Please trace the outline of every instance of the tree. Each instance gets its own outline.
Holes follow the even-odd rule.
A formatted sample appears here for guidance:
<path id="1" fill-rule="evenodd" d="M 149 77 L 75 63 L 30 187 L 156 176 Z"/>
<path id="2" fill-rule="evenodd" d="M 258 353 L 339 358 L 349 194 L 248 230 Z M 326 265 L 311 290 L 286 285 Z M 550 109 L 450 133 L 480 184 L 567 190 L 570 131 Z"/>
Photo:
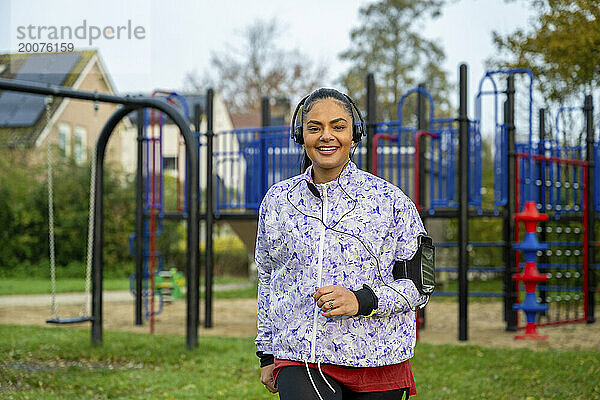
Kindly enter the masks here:
<path id="1" fill-rule="evenodd" d="M 432 18 L 439 16 L 444 0 L 381 0 L 360 8 L 361 25 L 351 31 L 352 47 L 340 54 L 340 59 L 351 61 L 353 66 L 339 79 L 350 94 L 357 98 L 364 96 L 364 81 L 367 72 L 374 72 L 377 84 L 379 118 L 395 120 L 397 103 L 402 93 L 422 82 L 426 82 L 426 89 L 432 94 L 437 107 L 447 111 L 450 105 L 449 96 L 451 87 L 447 79 L 446 73 L 440 66 L 446 58 L 443 49 L 433 41 L 423 38 L 418 31 L 417 21 L 421 21 L 428 15 Z"/>
<path id="2" fill-rule="evenodd" d="M 186 79 L 186 85 L 196 90 L 211 86 L 221 93 L 231 112 L 246 112 L 260 109 L 261 96 L 297 98 L 322 85 L 328 69 L 324 66 L 314 66 L 310 58 L 296 50 L 287 50 L 277 47 L 275 40 L 281 32 L 276 20 L 267 21 L 258 20 L 244 29 L 243 34 L 244 45 L 240 46 L 228 45 L 226 51 L 212 53 L 211 62 L 213 73 L 207 72 L 205 79 L 199 79 L 196 73 L 188 73 Z"/>
<path id="3" fill-rule="evenodd" d="M 600 12 L 599 0 L 530 0 L 531 9 L 537 10 L 537 15 L 532 19 L 531 28 L 527 31 L 522 28 L 505 36 L 493 32 L 493 41 L 501 54 L 491 61 L 498 66 L 507 67 L 523 67 L 530 68 L 536 77 L 537 87 L 547 99 L 563 101 L 574 96 L 580 104 L 584 93 L 590 93 L 600 82 Z M 504 61 L 505 57 L 509 57 L 509 61 Z"/>
<path id="4" fill-rule="evenodd" d="M 0 276 L 7 275 L 15 268 L 22 266 L 32 274 L 48 273 L 49 269 L 40 267 L 48 262 L 48 191 L 46 165 L 31 162 L 32 152 L 22 153 L 17 150 L 0 147 L 0 236 L 3 246 L 0 256 Z M 70 264 L 76 263 L 85 264 L 88 220 L 90 169 L 88 164 L 78 165 L 72 157 L 59 157 L 54 160 L 53 178 L 56 256 L 56 262 L 59 271 Z M 131 264 L 131 257 L 128 252 L 128 235 L 134 228 L 135 205 L 133 176 L 107 165 L 104 182 L 105 220 L 104 246 L 105 250 L 105 273 L 114 273 L 126 264 Z M 76 270 L 82 276 L 83 267 Z M 120 270 L 121 275 L 132 271 Z"/>

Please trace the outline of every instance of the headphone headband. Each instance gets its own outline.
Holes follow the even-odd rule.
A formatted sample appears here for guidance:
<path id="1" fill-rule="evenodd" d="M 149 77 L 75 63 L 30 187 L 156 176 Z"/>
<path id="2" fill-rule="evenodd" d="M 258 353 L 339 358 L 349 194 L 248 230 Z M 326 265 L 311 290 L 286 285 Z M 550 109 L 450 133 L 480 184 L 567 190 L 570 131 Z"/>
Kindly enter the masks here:
<path id="1" fill-rule="evenodd" d="M 303 107 L 306 101 L 314 92 L 304 97 L 298 104 L 292 116 L 290 127 L 291 138 L 298 144 L 304 144 L 302 122 L 298 125 L 296 125 L 297 118 L 299 113 L 303 112 Z M 354 121 L 354 117 L 352 114 L 353 124 L 353 134 L 352 139 L 355 143 L 359 143 L 365 133 L 365 122 L 360 111 L 352 99 L 346 94 L 335 90 L 346 98 L 351 105 L 351 109 L 355 110 L 359 120 L 358 126 Z"/>

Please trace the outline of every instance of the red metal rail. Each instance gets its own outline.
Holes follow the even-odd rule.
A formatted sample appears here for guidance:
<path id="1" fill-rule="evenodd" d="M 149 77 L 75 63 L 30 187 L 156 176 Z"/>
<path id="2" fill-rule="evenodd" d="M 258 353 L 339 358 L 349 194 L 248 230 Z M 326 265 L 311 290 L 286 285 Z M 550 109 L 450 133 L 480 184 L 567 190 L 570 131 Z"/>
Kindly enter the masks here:
<path id="1" fill-rule="evenodd" d="M 394 141 L 394 142 L 398 140 L 398 137 L 381 133 L 377 133 L 373 137 L 372 158 L 372 170 L 374 175 L 378 175 L 378 159 L 377 155 L 378 143 L 381 139 L 385 140 Z"/>
<path id="2" fill-rule="evenodd" d="M 417 131 L 414 139 L 415 141 L 414 148 L 415 146 L 415 153 L 414 176 L 414 202 L 416 206 L 419 211 L 423 209 L 423 207 L 420 203 L 420 195 L 419 180 L 420 166 L 419 168 L 420 160 L 420 138 L 423 136 L 427 136 L 435 139 L 439 139 L 439 135 L 430 132 L 422 131 Z"/>

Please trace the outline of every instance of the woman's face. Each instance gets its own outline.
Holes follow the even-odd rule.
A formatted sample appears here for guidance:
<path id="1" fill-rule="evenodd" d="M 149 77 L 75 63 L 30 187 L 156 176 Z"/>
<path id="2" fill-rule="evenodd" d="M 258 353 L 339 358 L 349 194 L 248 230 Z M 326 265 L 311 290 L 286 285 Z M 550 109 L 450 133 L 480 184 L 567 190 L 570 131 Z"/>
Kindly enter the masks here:
<path id="1" fill-rule="evenodd" d="M 303 126 L 303 136 L 306 153 L 313 163 L 314 179 L 315 183 L 322 183 L 335 179 L 339 174 L 348 160 L 352 144 L 352 117 L 339 100 L 328 98 L 316 101 L 306 114 Z"/>

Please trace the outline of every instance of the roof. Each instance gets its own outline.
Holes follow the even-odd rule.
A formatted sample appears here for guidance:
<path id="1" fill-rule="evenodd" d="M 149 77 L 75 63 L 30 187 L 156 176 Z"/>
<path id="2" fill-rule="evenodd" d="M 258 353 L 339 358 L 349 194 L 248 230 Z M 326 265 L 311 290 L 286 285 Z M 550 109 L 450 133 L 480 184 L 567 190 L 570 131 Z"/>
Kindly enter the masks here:
<path id="1" fill-rule="evenodd" d="M 0 68 L 0 78 L 15 79 L 67 87 L 73 87 L 78 83 L 81 75 L 93 59 L 101 63 L 96 50 L 87 50 L 66 53 L 18 54 L 0 54 L 0 64 L 6 68 Z M 44 96 L 8 91 L 0 91 L 0 145 L 7 146 L 15 146 L 19 145 L 32 146 L 41 134 L 46 126 L 45 100 Z M 53 116 L 65 99 L 55 97 L 50 104 L 49 116 Z M 106 83 L 111 86 L 109 78 Z M 11 65 L 11 69 L 5 66 Z M 103 70 L 102 64 L 99 69 Z M 112 87 L 108 87 L 111 92 Z"/>
<path id="2" fill-rule="evenodd" d="M 249 128 L 253 128 L 262 126 L 262 118 L 259 112 L 253 112 L 255 113 L 233 114 L 232 113 L 231 118 L 234 129 Z M 288 124 L 288 122 L 284 116 L 271 116 L 270 122 L 270 126 L 283 126 Z"/>
<path id="3" fill-rule="evenodd" d="M 206 106 L 206 96 L 201 94 L 178 94 L 175 96 L 169 96 L 173 101 L 172 105 L 185 117 L 187 117 L 189 123 L 194 123 L 194 110 L 196 105 L 200 105 L 200 115 L 204 114 Z M 133 124 L 137 124 L 137 111 L 128 115 L 130 120 Z M 160 91 L 161 93 L 160 97 L 164 98 L 168 96 L 165 92 L 170 93 L 175 93 L 177 92 L 164 91 Z M 139 95 L 149 97 L 153 95 L 143 94 Z M 166 124 L 172 123 L 170 119 L 167 119 Z M 183 101 L 185 101 L 185 106 L 183 105 Z M 187 112 L 185 111 L 187 106 Z"/>
<path id="4" fill-rule="evenodd" d="M 245 113 L 243 114 L 239 113 L 231 114 L 231 119 L 234 129 L 245 128 L 252 128 L 261 126 L 262 121 L 261 120 L 261 116 L 260 112 L 255 112 L 251 113 Z"/>

